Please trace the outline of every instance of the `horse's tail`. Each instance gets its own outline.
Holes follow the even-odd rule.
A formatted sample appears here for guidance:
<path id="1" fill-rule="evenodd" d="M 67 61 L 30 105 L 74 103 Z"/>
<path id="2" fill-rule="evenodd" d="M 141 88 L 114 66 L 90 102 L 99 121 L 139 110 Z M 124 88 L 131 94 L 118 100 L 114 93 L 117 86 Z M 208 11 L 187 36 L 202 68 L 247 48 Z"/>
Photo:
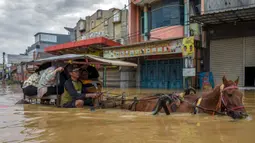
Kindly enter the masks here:
<path id="1" fill-rule="evenodd" d="M 188 88 L 184 90 L 185 94 L 185 95 L 189 95 L 191 92 L 195 92 L 193 93 L 196 94 L 196 89 L 190 86 L 189 88 L 188 86 Z"/>

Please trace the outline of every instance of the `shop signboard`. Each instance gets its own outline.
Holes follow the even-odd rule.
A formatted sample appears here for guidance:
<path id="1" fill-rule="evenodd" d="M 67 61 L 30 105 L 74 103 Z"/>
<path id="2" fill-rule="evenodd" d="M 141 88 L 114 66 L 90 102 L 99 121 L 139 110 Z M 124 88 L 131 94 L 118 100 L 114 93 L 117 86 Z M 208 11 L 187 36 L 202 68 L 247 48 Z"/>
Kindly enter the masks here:
<path id="1" fill-rule="evenodd" d="M 107 33 L 106 35 L 105 32 L 101 31 L 96 31 L 98 32 L 94 32 L 88 33 L 82 36 L 82 40 L 93 38 L 98 37 L 107 37 Z"/>
<path id="2" fill-rule="evenodd" d="M 183 68 L 183 76 L 186 77 L 191 77 L 196 75 L 196 69 L 194 68 Z"/>
<path id="3" fill-rule="evenodd" d="M 196 71 L 193 64 L 194 58 L 195 49 L 194 44 L 194 36 L 190 37 L 183 38 L 182 45 L 182 54 L 184 58 L 184 63 L 183 76 L 186 77 L 192 77 L 196 75 Z"/>
<path id="4" fill-rule="evenodd" d="M 173 54 L 183 53 L 182 52 L 181 46 L 182 48 L 182 39 L 177 39 L 179 40 L 165 41 L 158 43 L 150 43 L 142 44 L 137 46 L 127 47 L 123 47 L 114 49 L 104 50 L 103 57 L 106 58 L 117 58 L 134 57 L 145 56 L 154 55 Z"/>
<path id="5" fill-rule="evenodd" d="M 190 57 L 194 58 L 194 52 L 195 54 L 194 50 L 195 52 L 194 41 L 194 36 L 191 37 L 183 38 L 182 45 L 182 51 L 183 57 Z"/>

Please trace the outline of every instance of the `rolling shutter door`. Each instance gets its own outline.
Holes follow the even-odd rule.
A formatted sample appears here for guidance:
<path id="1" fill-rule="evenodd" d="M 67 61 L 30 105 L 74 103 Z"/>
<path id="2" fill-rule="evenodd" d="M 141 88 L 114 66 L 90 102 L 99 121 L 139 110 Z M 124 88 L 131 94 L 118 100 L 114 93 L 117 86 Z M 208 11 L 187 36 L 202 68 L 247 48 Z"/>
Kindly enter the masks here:
<path id="1" fill-rule="evenodd" d="M 248 67 L 255 67 L 255 37 L 245 37 L 245 66 Z"/>
<path id="2" fill-rule="evenodd" d="M 121 81 L 120 77 L 120 73 L 118 69 L 116 68 L 109 69 L 109 67 L 106 72 L 106 87 L 115 87 L 119 88 L 120 86 L 120 81 Z M 103 70 L 101 70 L 99 71 L 100 79 L 103 83 Z"/>
<path id="3" fill-rule="evenodd" d="M 210 47 L 210 71 L 213 73 L 215 84 L 221 84 L 224 73 L 226 74 L 227 79 L 235 80 L 239 75 L 239 86 L 243 86 L 244 85 L 243 80 L 244 82 L 243 69 L 244 69 L 243 64 L 243 38 L 234 38 L 232 39 L 211 40 Z"/>

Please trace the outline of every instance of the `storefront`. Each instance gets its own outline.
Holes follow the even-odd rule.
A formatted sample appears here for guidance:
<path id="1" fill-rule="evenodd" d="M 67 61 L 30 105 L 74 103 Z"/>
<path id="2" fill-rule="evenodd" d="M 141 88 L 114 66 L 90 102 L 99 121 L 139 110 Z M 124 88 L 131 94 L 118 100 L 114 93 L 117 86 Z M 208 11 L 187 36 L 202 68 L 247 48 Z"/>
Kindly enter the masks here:
<path id="1" fill-rule="evenodd" d="M 141 65 L 141 87 L 144 88 L 150 88 L 169 89 L 177 89 L 182 88 L 183 84 L 183 78 L 182 74 L 183 66 L 183 61 L 181 57 L 182 56 L 177 54 L 172 57 L 167 58 L 165 59 L 161 59 L 160 57 L 153 59 L 148 59 L 144 61 Z"/>
<path id="2" fill-rule="evenodd" d="M 209 70 L 213 73 L 215 84 L 222 84 L 222 77 L 225 75 L 228 79 L 235 80 L 239 77 L 239 86 L 255 86 L 255 74 L 254 76 L 255 68 L 255 62 L 254 58 L 255 52 L 255 30 L 254 26 L 255 22 L 255 8 L 249 7 L 244 8 L 205 14 L 198 16 L 193 17 L 191 21 L 199 22 L 204 24 L 204 31 L 206 31 L 206 48 L 209 48 L 209 62 L 210 68 Z"/>
<path id="3" fill-rule="evenodd" d="M 214 75 L 214 78 L 217 84 L 221 83 L 223 74 L 227 74 L 225 75 L 234 81 L 238 76 L 239 78 L 239 86 L 255 86 L 255 79 L 254 75 L 255 63 L 254 57 L 255 53 L 255 37 L 240 37 L 238 38 L 231 38 L 225 39 L 211 40 L 210 43 L 210 68 Z"/>
<path id="4" fill-rule="evenodd" d="M 122 59 L 128 61 L 132 60 L 137 62 L 138 68 L 134 71 L 129 71 L 133 73 L 136 72 L 135 77 L 130 75 L 129 81 L 136 79 L 136 87 L 147 88 L 170 89 L 178 89 L 183 88 L 183 83 L 185 74 L 190 74 L 190 71 L 192 76 L 195 76 L 195 67 L 183 67 L 185 66 L 183 58 L 183 50 L 185 39 L 171 39 L 165 40 L 153 41 L 124 46 L 112 47 L 105 49 L 103 53 L 104 58 Z M 190 43 L 192 48 L 188 48 L 186 52 L 194 54 L 194 36 L 193 38 L 193 43 Z M 124 78 L 121 75 L 121 80 Z M 127 72 L 126 70 L 122 72 Z M 124 77 L 127 79 L 128 77 Z"/>

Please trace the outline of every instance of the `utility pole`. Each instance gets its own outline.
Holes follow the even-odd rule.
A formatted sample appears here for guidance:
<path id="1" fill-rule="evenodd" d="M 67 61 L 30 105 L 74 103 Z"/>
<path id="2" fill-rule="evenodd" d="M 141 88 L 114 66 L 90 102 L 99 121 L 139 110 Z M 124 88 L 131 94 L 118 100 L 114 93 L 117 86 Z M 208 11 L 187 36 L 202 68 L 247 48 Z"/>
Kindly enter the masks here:
<path id="1" fill-rule="evenodd" d="M 5 80 L 5 52 L 3 52 L 3 68 L 2 73 L 3 77 L 2 78 L 4 82 Z"/>
<path id="2" fill-rule="evenodd" d="M 190 0 L 184 0 L 184 32 L 185 38 L 191 37 L 190 36 Z M 183 79 L 183 86 L 187 88 L 190 86 L 192 86 L 192 76 L 184 76 Z M 186 67 L 185 65 L 187 65 L 191 64 L 193 69 L 193 61 L 192 57 L 191 59 L 187 57 L 182 58 L 184 59 L 184 68 L 191 68 L 190 66 Z"/>

